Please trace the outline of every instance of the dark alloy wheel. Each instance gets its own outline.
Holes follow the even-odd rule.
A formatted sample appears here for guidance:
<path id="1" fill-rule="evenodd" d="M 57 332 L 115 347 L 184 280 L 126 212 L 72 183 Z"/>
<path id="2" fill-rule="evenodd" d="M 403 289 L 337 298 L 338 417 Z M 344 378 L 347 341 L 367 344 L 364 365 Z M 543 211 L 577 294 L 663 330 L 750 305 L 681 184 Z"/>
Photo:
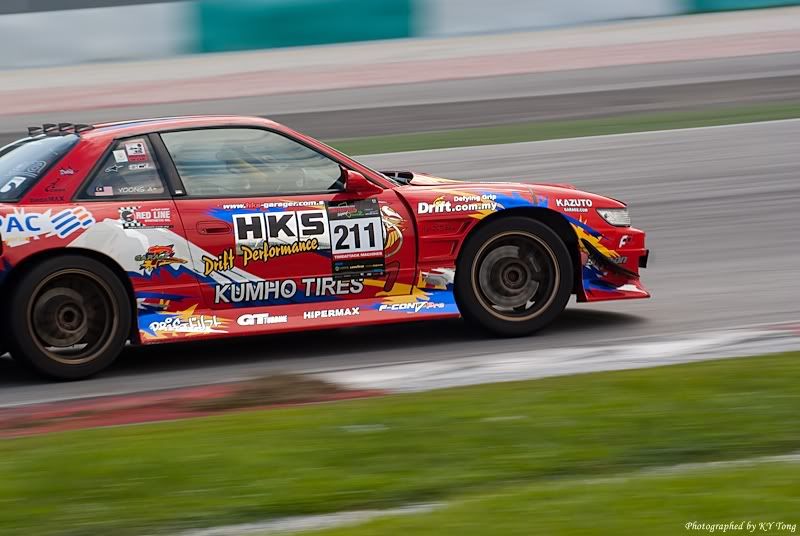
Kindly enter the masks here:
<path id="1" fill-rule="evenodd" d="M 572 261 L 564 243 L 549 227 L 533 219 L 518 217 L 510 217 L 497 220 L 479 229 L 469 238 L 462 251 L 456 273 L 456 295 L 462 315 L 468 320 L 481 326 L 498 335 L 515 336 L 532 333 L 552 321 L 565 307 L 572 290 Z"/>
<path id="2" fill-rule="evenodd" d="M 14 358 L 41 373 L 57 379 L 77 379 L 89 376 L 108 366 L 118 355 L 125 343 L 130 326 L 131 313 L 127 292 L 118 277 L 103 264 L 92 259 L 70 255 L 56 257 L 37 265 L 25 274 L 13 289 L 7 317 L 12 326 L 10 345 Z"/>

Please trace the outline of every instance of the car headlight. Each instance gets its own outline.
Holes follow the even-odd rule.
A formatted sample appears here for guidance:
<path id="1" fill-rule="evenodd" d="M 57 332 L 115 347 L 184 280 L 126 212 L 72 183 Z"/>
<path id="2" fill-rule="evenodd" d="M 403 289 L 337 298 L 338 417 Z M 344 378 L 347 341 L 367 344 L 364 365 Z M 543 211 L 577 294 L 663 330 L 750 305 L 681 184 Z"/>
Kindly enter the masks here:
<path id="1" fill-rule="evenodd" d="M 595 210 L 605 221 L 614 226 L 625 227 L 629 227 L 631 224 L 630 216 L 627 208 L 599 208 Z"/>

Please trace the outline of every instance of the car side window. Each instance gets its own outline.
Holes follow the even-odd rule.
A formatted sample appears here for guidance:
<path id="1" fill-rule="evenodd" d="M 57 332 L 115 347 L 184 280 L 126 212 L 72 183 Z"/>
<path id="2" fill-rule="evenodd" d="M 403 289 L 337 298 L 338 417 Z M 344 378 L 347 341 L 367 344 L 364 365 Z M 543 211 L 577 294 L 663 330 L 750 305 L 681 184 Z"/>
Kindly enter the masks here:
<path id="1" fill-rule="evenodd" d="M 280 194 L 294 194 L 335 192 L 344 190 L 343 170 L 338 163 L 300 143 L 275 132 L 249 128 L 215 128 L 162 133 L 162 139 L 171 156 L 189 196 L 208 197 L 253 197 Z"/>
<path id="2" fill-rule="evenodd" d="M 84 199 L 162 197 L 165 190 L 149 141 L 143 137 L 117 141 L 114 146 L 80 196 Z"/>

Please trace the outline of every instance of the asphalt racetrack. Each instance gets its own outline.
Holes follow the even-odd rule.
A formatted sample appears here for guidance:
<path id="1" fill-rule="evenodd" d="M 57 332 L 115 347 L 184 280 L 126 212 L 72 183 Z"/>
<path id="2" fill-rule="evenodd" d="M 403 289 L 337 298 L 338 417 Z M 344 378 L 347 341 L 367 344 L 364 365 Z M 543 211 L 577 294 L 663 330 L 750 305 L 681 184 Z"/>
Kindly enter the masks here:
<path id="1" fill-rule="evenodd" d="M 654 295 L 653 299 L 588 305 L 571 304 L 561 318 L 537 336 L 510 340 L 484 339 L 468 331 L 459 320 L 336 330 L 315 335 L 295 334 L 212 342 L 167 345 L 127 350 L 113 368 L 95 379 L 78 383 L 47 384 L 22 372 L 10 360 L 0 360 L 0 405 L 235 380 L 276 371 L 312 371 L 366 367 L 377 364 L 483 355 L 489 361 L 493 356 L 524 350 L 607 344 L 625 339 L 666 339 L 687 332 L 800 319 L 800 293 L 797 286 L 798 234 L 800 195 L 800 119 L 731 126 L 372 156 L 363 159 L 367 164 L 384 169 L 415 169 L 454 178 L 575 183 L 578 187 L 626 200 L 631 208 L 634 225 L 647 231 L 652 260 L 642 279 Z"/>

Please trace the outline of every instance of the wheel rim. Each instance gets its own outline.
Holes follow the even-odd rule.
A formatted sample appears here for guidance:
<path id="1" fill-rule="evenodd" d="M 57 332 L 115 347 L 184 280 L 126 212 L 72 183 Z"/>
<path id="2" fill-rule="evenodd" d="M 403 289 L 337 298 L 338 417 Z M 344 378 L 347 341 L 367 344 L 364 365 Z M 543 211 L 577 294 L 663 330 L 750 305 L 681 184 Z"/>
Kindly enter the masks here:
<path id="1" fill-rule="evenodd" d="M 530 233 L 515 231 L 500 234 L 487 241 L 477 253 L 473 267 L 472 281 L 479 301 L 488 312 L 504 320 L 517 321 L 525 321 L 541 314 L 555 298 L 560 279 L 560 275 L 555 255 L 551 248 L 540 238 Z"/>
<path id="2" fill-rule="evenodd" d="M 111 336 L 117 326 L 113 295 L 108 285 L 94 274 L 84 270 L 70 269 L 57 272 L 44 279 L 33 292 L 28 310 L 29 327 L 38 348 L 52 360 L 62 364 L 77 365 L 89 363 L 101 355 L 111 342 Z"/>

